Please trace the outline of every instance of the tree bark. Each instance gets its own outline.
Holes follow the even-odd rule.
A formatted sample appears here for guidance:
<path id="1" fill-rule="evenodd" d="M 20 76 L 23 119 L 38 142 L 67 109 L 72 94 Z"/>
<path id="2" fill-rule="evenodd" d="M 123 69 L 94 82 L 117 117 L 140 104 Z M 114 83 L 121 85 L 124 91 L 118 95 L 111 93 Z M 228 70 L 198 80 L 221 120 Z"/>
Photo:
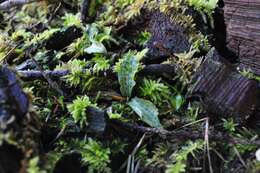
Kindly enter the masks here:
<path id="1" fill-rule="evenodd" d="M 260 75 L 260 0 L 224 0 L 225 5 L 224 10 L 225 21 L 227 28 L 227 47 L 231 50 L 238 56 L 241 68 L 251 69 L 255 74 Z"/>

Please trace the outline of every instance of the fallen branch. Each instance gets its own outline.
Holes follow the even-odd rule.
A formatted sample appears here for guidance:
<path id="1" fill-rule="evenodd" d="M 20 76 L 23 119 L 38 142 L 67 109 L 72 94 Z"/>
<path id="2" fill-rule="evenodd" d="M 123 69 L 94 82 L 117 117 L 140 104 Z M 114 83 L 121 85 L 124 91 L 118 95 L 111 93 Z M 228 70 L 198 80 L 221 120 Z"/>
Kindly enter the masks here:
<path id="1" fill-rule="evenodd" d="M 36 0 L 7 0 L 0 4 L 0 10 L 7 10 L 13 7 L 22 5 L 38 1 Z"/>
<path id="2" fill-rule="evenodd" d="M 40 79 L 44 79 L 42 72 L 38 70 L 30 70 L 28 71 L 18 71 L 20 77 L 24 80 L 31 80 Z M 57 79 L 65 76 L 71 73 L 70 72 L 69 70 L 56 70 L 52 71 L 48 70 L 43 72 L 48 76 L 53 79 Z"/>
<path id="3" fill-rule="evenodd" d="M 117 120 L 110 120 L 110 126 L 119 132 L 123 132 L 123 129 L 127 131 L 136 135 L 137 134 L 141 134 L 154 135 L 159 137 L 170 141 L 175 139 L 182 140 L 189 140 L 204 139 L 205 135 L 202 131 L 196 130 L 198 131 L 194 131 L 194 129 L 188 130 L 190 129 L 183 129 L 170 131 L 163 129 L 153 128 L 141 126 L 136 124 L 128 123 Z M 227 134 L 223 134 L 223 133 L 218 131 L 210 130 L 209 137 L 210 141 L 225 143 L 236 144 L 251 145 L 255 145 L 260 146 L 260 140 L 254 140 L 254 141 L 238 138 L 233 137 Z"/>
<path id="4" fill-rule="evenodd" d="M 177 68 L 175 65 L 169 64 L 151 64 L 153 65 L 148 65 L 143 68 L 139 73 L 139 75 L 147 75 L 164 76 L 164 75 L 173 77 L 176 74 Z M 20 78 L 27 81 L 30 80 L 44 79 L 43 73 L 41 71 L 35 70 L 31 70 L 27 71 L 18 71 Z M 70 74 L 70 71 L 68 70 L 55 70 L 53 71 L 44 71 L 44 73 L 52 79 L 58 79 L 65 76 Z M 105 74 L 113 75 L 113 73 L 112 69 L 110 69 L 105 72 L 102 73 Z"/>
<path id="5" fill-rule="evenodd" d="M 47 81 L 52 88 L 57 91 L 60 95 L 64 96 L 65 94 L 57 83 L 51 79 L 48 75 L 48 74 L 45 73 L 42 68 L 32 56 L 31 59 L 35 65 L 39 70 L 39 71 L 45 80 L 47 80 Z"/>

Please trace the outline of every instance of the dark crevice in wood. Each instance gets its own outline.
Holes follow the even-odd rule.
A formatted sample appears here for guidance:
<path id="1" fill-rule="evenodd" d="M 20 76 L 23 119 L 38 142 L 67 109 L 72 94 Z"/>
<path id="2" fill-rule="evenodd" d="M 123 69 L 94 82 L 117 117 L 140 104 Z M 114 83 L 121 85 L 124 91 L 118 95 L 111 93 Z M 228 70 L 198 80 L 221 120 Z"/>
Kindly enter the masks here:
<path id="1" fill-rule="evenodd" d="M 224 19 L 224 9 L 222 8 L 218 8 L 214 11 L 216 12 L 213 14 L 214 23 L 213 36 L 212 45 L 216 48 L 220 55 L 227 59 L 228 61 L 232 63 L 236 63 L 238 62 L 238 58 L 235 53 L 230 50 L 227 48 L 226 37 L 226 27 Z"/>

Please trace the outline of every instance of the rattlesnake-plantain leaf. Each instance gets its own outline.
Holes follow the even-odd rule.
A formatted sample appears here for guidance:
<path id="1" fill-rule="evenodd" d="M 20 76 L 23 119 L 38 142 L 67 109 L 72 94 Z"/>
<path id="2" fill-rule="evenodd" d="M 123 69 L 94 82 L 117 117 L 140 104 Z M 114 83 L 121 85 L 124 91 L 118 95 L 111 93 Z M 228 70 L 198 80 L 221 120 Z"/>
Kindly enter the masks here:
<path id="1" fill-rule="evenodd" d="M 135 77 L 135 75 L 138 71 L 139 64 L 138 60 L 135 55 L 131 52 L 129 52 L 116 64 L 115 69 L 118 75 L 118 82 L 119 80 L 121 94 L 125 97 L 131 97 L 132 90 L 136 83 L 134 79 Z"/>
<path id="2" fill-rule="evenodd" d="M 136 97 L 132 99 L 131 100 L 128 104 L 135 112 L 140 118 L 143 121 L 152 127 L 159 128 L 161 128 L 162 127 L 160 123 L 160 121 L 158 117 L 158 110 L 155 105 L 151 102 L 147 100 Z"/>

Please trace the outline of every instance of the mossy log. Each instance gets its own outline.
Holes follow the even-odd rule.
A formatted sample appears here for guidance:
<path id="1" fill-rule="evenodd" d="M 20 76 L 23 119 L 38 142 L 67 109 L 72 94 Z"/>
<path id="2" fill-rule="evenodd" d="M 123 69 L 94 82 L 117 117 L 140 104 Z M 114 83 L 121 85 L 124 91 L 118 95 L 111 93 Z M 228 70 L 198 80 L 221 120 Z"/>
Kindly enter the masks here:
<path id="1" fill-rule="evenodd" d="M 148 25 L 148 29 L 152 34 L 152 36 L 147 45 L 149 49 L 149 55 L 153 55 L 149 57 L 151 61 L 159 59 L 164 60 L 168 57 L 176 53 L 179 53 L 188 52 L 191 46 L 188 35 L 186 34 L 185 33 L 185 29 L 181 26 L 175 23 L 171 22 L 171 21 L 170 17 L 158 11 L 157 11 L 153 13 Z"/>
<path id="2" fill-rule="evenodd" d="M 177 53 L 181 53 L 190 51 L 191 46 L 190 39 L 184 27 L 177 23 L 173 22 L 170 15 L 167 15 L 161 12 L 157 8 L 153 11 L 149 11 L 148 9 L 142 9 L 141 15 L 129 22 L 117 32 L 130 40 L 134 41 L 133 38 L 137 38 L 141 31 L 147 31 L 151 33 L 151 37 L 146 46 L 149 50 L 146 57 L 144 59 L 145 64 L 152 64 L 159 63 L 165 61 L 169 57 Z"/>

